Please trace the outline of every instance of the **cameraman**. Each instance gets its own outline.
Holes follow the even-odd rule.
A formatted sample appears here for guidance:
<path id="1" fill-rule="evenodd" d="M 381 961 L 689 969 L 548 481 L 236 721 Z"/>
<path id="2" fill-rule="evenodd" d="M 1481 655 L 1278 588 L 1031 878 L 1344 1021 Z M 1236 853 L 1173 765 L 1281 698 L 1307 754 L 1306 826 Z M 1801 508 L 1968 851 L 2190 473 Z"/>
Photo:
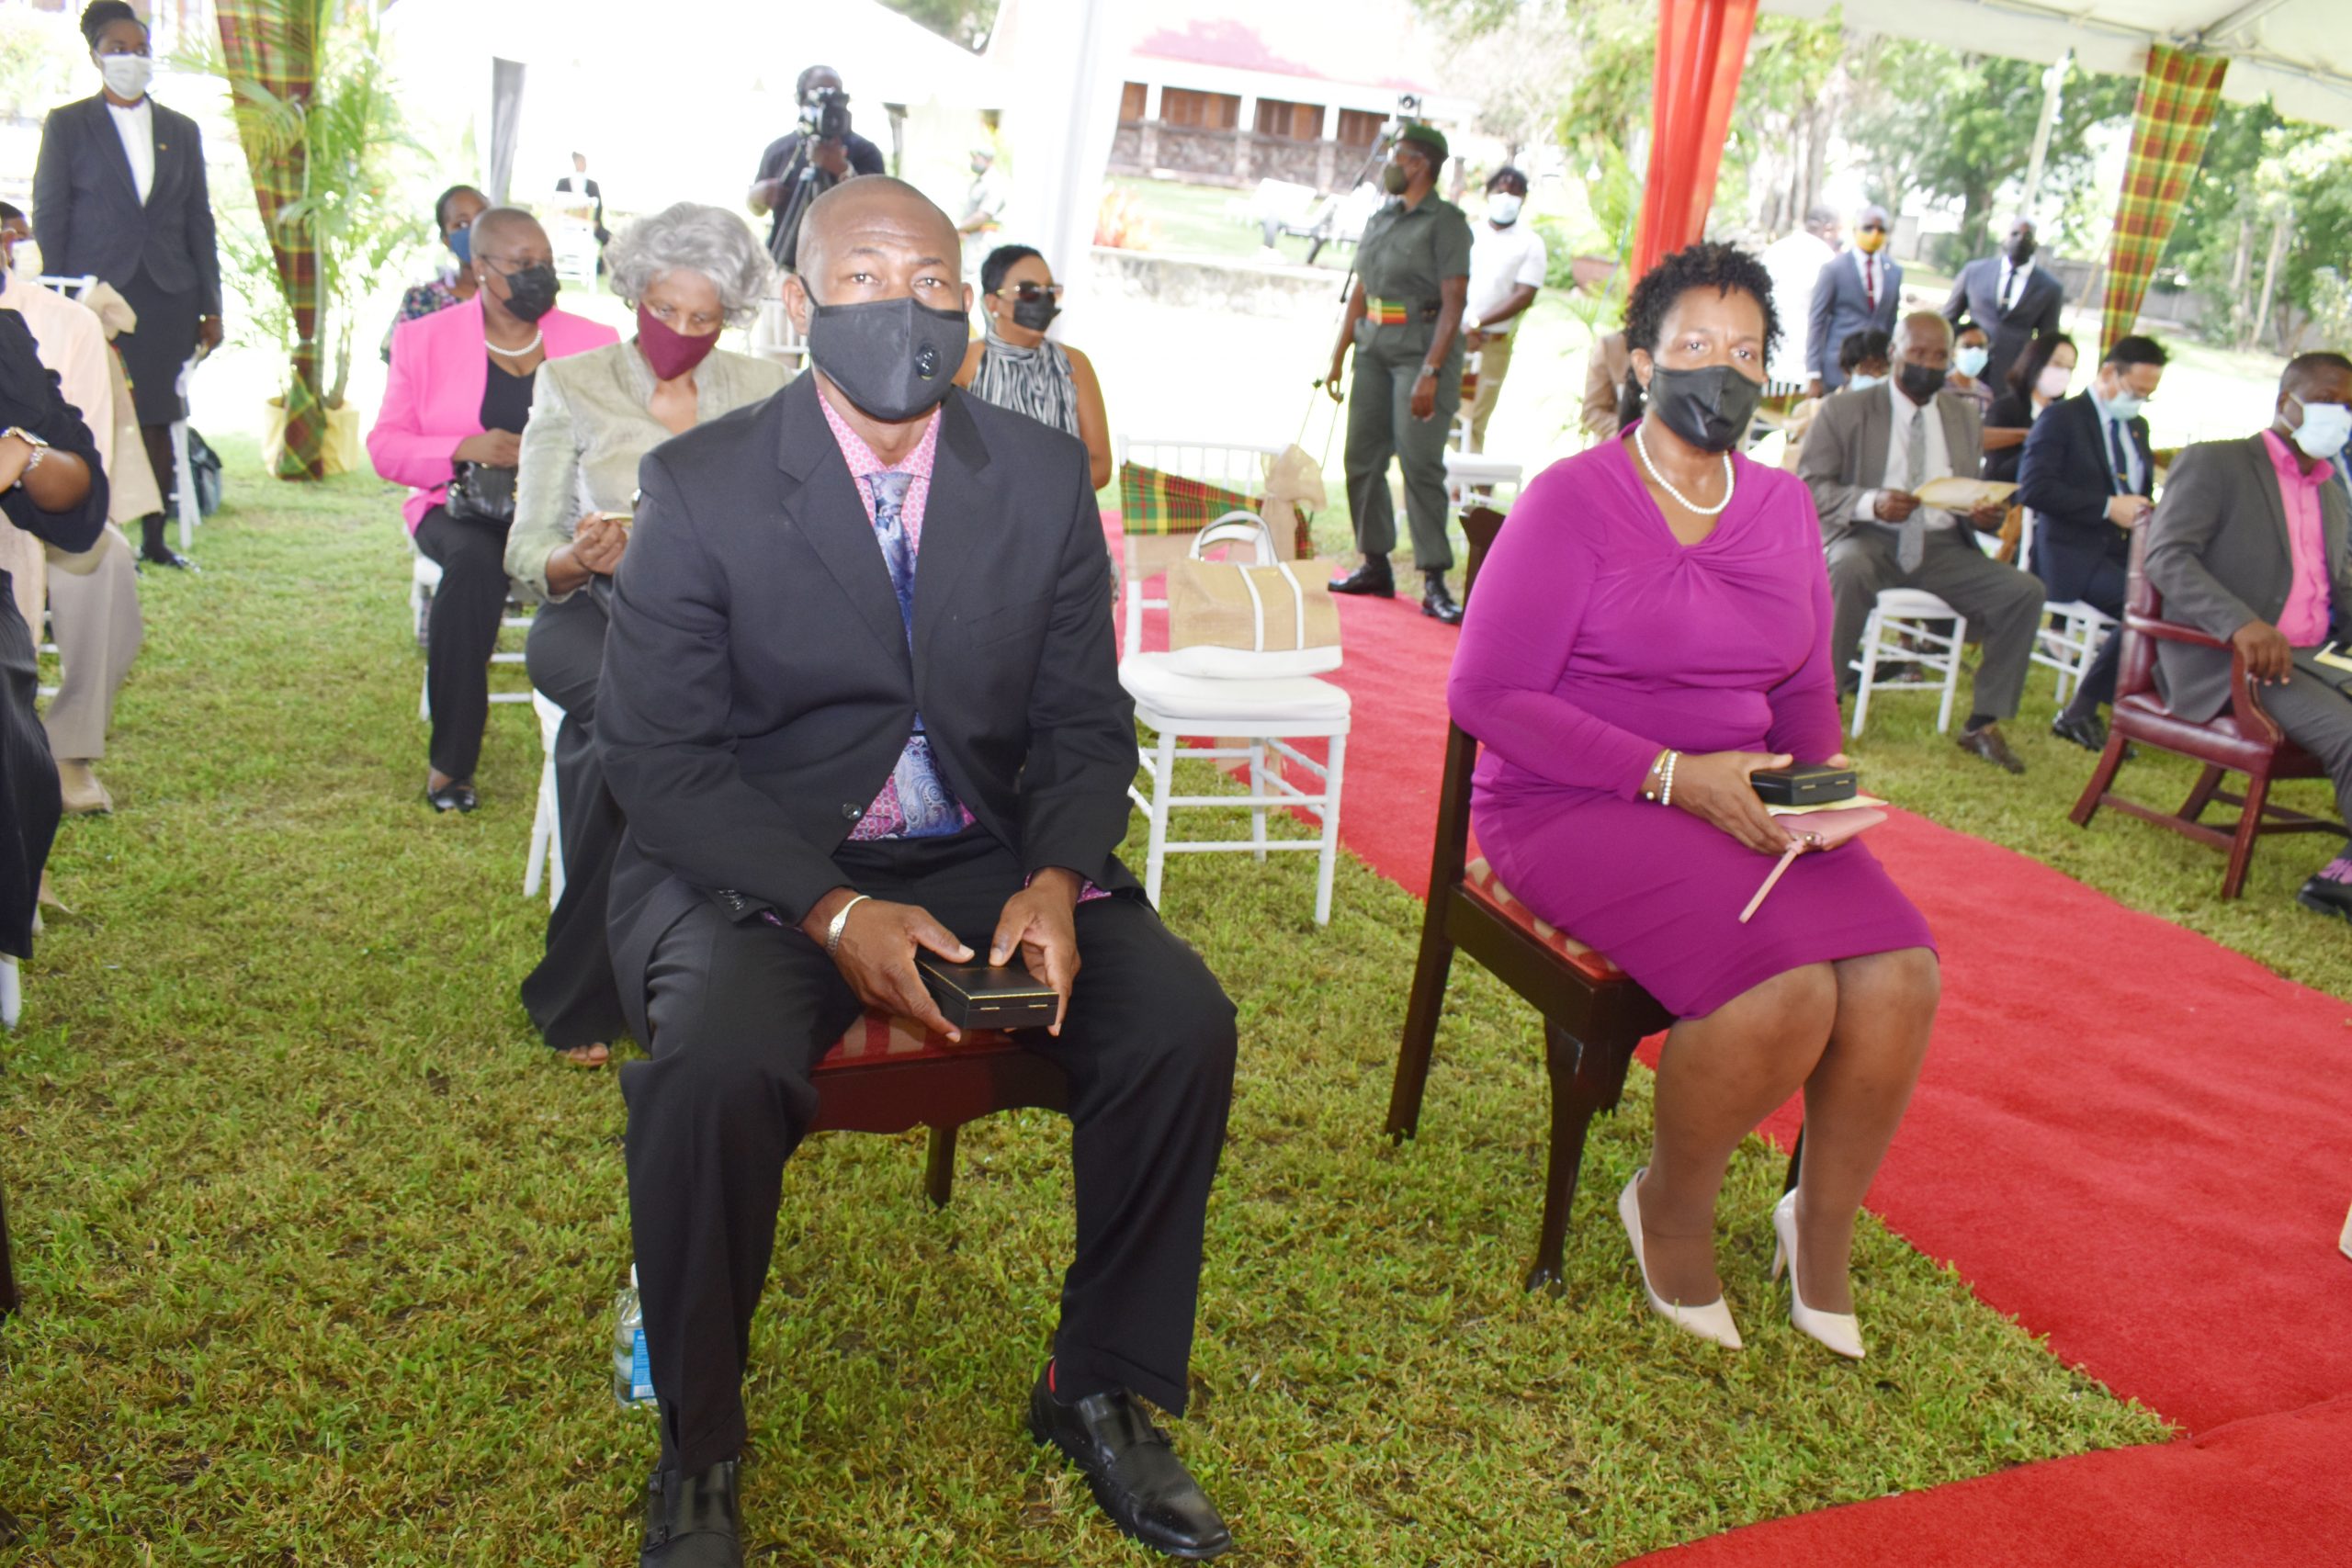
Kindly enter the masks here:
<path id="1" fill-rule="evenodd" d="M 756 177 L 746 197 L 752 213 L 773 215 L 766 247 L 781 266 L 790 267 L 793 235 L 786 233 L 786 222 L 796 218 L 793 189 L 804 167 L 810 171 L 808 199 L 849 177 L 886 174 L 885 159 L 876 145 L 850 130 L 836 138 L 816 141 L 802 153 L 808 128 L 815 122 L 820 95 L 843 93 L 840 73 L 830 66 L 813 65 L 804 70 L 796 81 L 795 98 L 802 113 L 798 126 L 770 143 L 762 155 Z M 806 199 L 797 204 L 805 210 Z"/>

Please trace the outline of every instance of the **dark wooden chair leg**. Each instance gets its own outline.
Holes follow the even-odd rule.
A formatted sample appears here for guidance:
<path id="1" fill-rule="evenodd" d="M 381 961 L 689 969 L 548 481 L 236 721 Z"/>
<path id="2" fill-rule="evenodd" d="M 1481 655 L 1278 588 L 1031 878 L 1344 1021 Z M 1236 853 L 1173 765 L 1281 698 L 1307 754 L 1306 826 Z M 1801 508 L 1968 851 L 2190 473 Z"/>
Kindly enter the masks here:
<path id="1" fill-rule="evenodd" d="M 1799 1133 L 1792 1150 L 1782 1190 L 1784 1194 L 1795 1190 L 1799 1183 L 1803 1151 L 1804 1130 L 1801 1124 Z"/>
<path id="2" fill-rule="evenodd" d="M 1551 1127 L 1544 1210 L 1535 1260 L 1525 1283 L 1530 1292 L 1561 1284 L 1565 1237 L 1579 1180 L 1581 1161 L 1590 1122 L 1599 1111 L 1612 1108 L 1620 1099 L 1634 1042 L 1586 1043 L 1548 1022 L 1545 1029 L 1547 1066 L 1551 1088 Z"/>
<path id="3" fill-rule="evenodd" d="M 15 1276 L 6 1218 L 5 1193 L 0 1193 L 0 1318 L 5 1318 L 20 1306 L 20 1298 Z"/>
<path id="4" fill-rule="evenodd" d="M 2226 770 L 2220 766 L 2209 764 L 2203 770 L 2178 814 L 2186 820 L 2196 823 L 2214 797 L 2226 775 Z"/>
<path id="5" fill-rule="evenodd" d="M 2222 893 L 2223 900 L 2240 897 L 2265 812 L 2268 782 L 2267 774 L 2251 775 L 2242 803 L 2241 815 L 2232 840 Z"/>
<path id="6" fill-rule="evenodd" d="M 1392 1139 L 1401 1140 L 1416 1134 L 1454 949 L 1444 930 L 1443 889 L 1434 889 L 1429 902 L 1402 1039 L 1385 1129 Z"/>
<path id="7" fill-rule="evenodd" d="M 930 1132 L 924 1179 L 924 1191 L 934 1207 L 944 1208 L 951 1201 L 955 1170 L 956 1151 L 958 1129 L 956 1125 L 933 1126 Z"/>
<path id="8" fill-rule="evenodd" d="M 2110 729 L 2109 739 L 2080 796 L 2069 814 L 2071 821 L 2077 827 L 2086 827 L 2093 818 L 2120 766 L 2126 741 L 2121 734 Z"/>

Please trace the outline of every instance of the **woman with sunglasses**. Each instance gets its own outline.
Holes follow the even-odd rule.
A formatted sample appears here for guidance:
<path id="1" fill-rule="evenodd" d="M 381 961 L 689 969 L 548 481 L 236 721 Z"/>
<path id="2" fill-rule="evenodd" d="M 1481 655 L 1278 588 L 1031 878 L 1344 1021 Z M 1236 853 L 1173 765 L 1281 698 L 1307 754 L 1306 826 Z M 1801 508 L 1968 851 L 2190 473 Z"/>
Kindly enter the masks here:
<path id="1" fill-rule="evenodd" d="M 1020 412 L 1082 440 L 1089 452 L 1092 484 L 1098 491 L 1109 483 L 1114 469 L 1103 400 L 1093 368 L 1084 354 L 1047 340 L 1045 330 L 1058 312 L 1061 291 L 1042 254 L 1030 246 L 999 246 L 983 262 L 980 276 L 986 334 L 969 345 L 956 383 L 986 401 Z"/>

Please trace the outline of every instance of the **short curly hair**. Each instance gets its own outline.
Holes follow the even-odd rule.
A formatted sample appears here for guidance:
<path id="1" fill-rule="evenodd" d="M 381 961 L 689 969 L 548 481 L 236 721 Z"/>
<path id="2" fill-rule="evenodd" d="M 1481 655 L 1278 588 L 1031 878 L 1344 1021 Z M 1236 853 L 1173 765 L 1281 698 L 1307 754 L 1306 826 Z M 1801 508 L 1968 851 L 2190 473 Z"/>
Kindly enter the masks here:
<path id="1" fill-rule="evenodd" d="M 1730 244 L 1704 241 L 1665 257 L 1635 284 L 1627 303 L 1624 331 L 1628 346 L 1656 353 L 1665 317 L 1684 293 L 1706 288 L 1722 294 L 1743 290 L 1756 299 L 1764 314 L 1765 353 L 1769 356 L 1781 336 L 1781 321 L 1774 304 L 1770 275 L 1757 256 Z"/>
<path id="2" fill-rule="evenodd" d="M 662 275 L 681 269 L 700 273 L 717 287 L 729 323 L 742 325 L 756 317 L 761 302 L 773 292 L 772 261 L 742 219 L 726 209 L 690 202 L 680 202 L 627 226 L 607 247 L 605 257 L 614 294 L 634 305 Z"/>

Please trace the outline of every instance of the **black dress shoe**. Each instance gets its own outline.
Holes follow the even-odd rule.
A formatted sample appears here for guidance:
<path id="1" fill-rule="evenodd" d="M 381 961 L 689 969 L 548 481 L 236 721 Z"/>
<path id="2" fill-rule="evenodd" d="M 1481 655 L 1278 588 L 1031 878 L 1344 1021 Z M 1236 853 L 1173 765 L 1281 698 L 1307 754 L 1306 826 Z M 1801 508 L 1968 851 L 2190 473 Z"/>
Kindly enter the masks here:
<path id="1" fill-rule="evenodd" d="M 1084 1472 L 1098 1504 L 1125 1534 L 1161 1552 L 1187 1561 L 1216 1558 L 1232 1548 L 1232 1536 L 1211 1503 L 1171 1449 L 1167 1434 L 1149 1423 L 1125 1391 L 1091 1395 L 1065 1406 L 1050 1393 L 1046 1374 L 1041 1374 L 1029 1403 L 1028 1429 L 1035 1442 L 1055 1446 Z"/>
<path id="2" fill-rule="evenodd" d="M 469 781 L 457 780 L 436 788 L 428 787 L 424 797 L 437 813 L 455 811 L 470 814 L 479 804 L 475 788 Z"/>
<path id="3" fill-rule="evenodd" d="M 2317 914 L 2352 920 L 2352 884 L 2337 881 L 2323 874 L 2314 874 L 2305 882 L 2296 896 L 2297 904 Z"/>
<path id="4" fill-rule="evenodd" d="M 170 549 L 167 546 L 158 546 L 153 551 L 142 549 L 138 558 L 140 565 L 150 565 L 176 570 L 192 571 L 197 570 L 192 561 Z"/>
<path id="5" fill-rule="evenodd" d="M 1988 723 L 1975 729 L 1964 731 L 1956 741 L 1960 749 L 2002 768 L 2011 774 L 2022 774 L 2026 770 L 2025 765 L 2008 747 L 1996 724 Z"/>
<path id="6" fill-rule="evenodd" d="M 2095 752 L 2104 750 L 2108 738 L 2108 725 L 2096 712 L 2078 716 L 2062 711 L 2052 721 L 2051 732 L 2053 736 Z"/>
<path id="7" fill-rule="evenodd" d="M 1425 590 L 1422 601 L 1423 614 L 1450 626 L 1460 626 L 1464 614 L 1463 607 L 1453 598 L 1447 587 L 1443 570 L 1425 571 Z"/>
<path id="8" fill-rule="evenodd" d="M 674 1471 L 656 1471 L 649 1482 L 640 1568 L 742 1568 L 736 1461 L 729 1461 L 684 1476 Z"/>
<path id="9" fill-rule="evenodd" d="M 1331 579 L 1329 586 L 1330 592 L 1393 598 L 1395 594 L 1395 582 L 1392 570 L 1386 558 L 1367 557 L 1355 571 Z"/>

